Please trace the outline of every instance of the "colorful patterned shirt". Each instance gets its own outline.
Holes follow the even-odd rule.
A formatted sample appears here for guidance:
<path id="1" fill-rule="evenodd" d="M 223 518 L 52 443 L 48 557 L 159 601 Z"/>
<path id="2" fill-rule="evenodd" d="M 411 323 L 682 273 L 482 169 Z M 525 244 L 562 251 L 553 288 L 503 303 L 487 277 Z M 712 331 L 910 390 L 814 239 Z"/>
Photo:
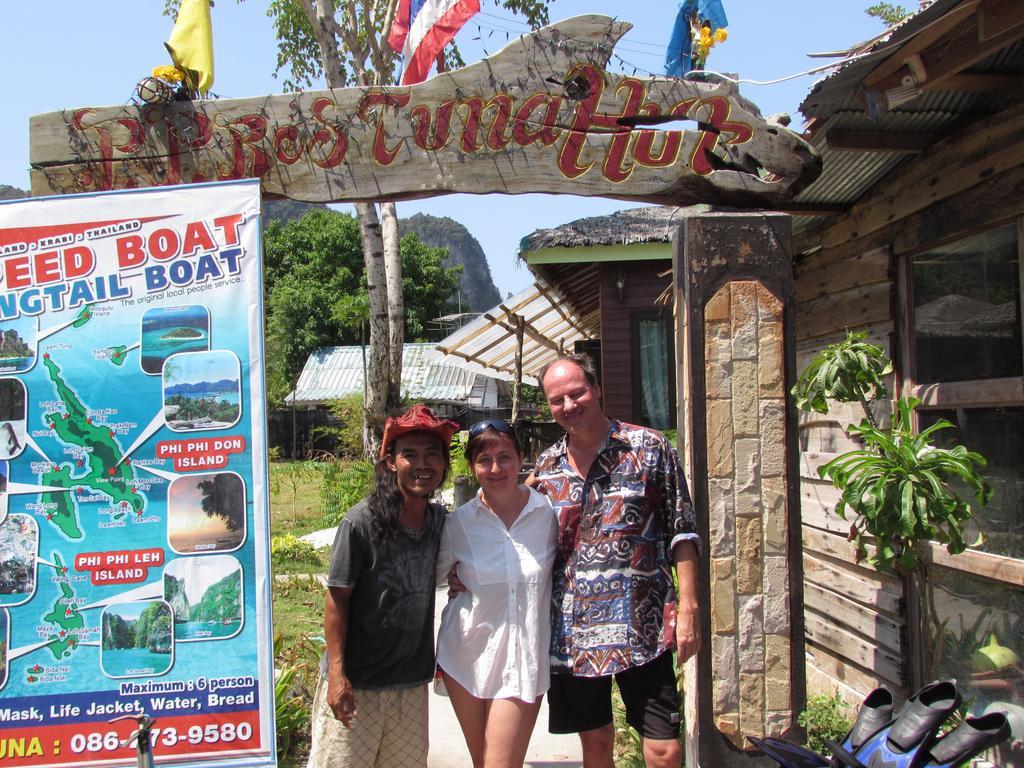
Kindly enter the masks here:
<path id="1" fill-rule="evenodd" d="M 585 478 L 579 475 L 568 461 L 566 437 L 541 454 L 534 470 L 537 489 L 549 497 L 559 516 L 559 538 L 553 573 L 551 663 L 552 672 L 566 672 L 585 677 L 607 676 L 649 662 L 674 645 L 676 605 L 671 549 L 677 542 L 691 539 L 700 550 L 695 515 L 676 450 L 660 432 L 613 420 L 607 438 Z"/>

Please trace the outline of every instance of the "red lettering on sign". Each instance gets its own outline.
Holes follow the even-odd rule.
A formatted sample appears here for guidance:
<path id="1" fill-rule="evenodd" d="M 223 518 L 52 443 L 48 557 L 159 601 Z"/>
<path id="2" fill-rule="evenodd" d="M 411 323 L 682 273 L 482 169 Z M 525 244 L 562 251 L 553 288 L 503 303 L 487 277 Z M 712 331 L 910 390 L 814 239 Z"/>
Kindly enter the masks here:
<path id="1" fill-rule="evenodd" d="M 327 108 L 336 106 L 329 98 L 318 98 L 313 103 L 313 110 L 314 118 L 323 125 L 314 134 L 309 143 L 309 152 L 316 166 L 326 169 L 335 168 L 342 163 L 347 153 L 348 145 L 347 137 L 341 126 L 334 122 L 329 122 L 324 116 L 324 112 Z M 331 147 L 328 151 L 320 153 L 315 152 L 314 147 Z"/>
<path id="2" fill-rule="evenodd" d="M 392 149 L 388 148 L 385 143 L 385 127 L 384 116 L 386 107 L 403 107 L 408 104 L 410 97 L 408 93 L 401 94 L 376 91 L 371 91 L 361 99 L 357 108 L 357 113 L 360 119 L 369 123 L 376 122 L 376 128 L 372 150 L 372 156 L 379 165 L 386 166 L 391 164 L 397 156 L 401 148 L 400 143 Z"/>
<path id="3" fill-rule="evenodd" d="M 450 136 L 450 123 L 455 104 L 454 99 L 442 103 L 437 109 L 433 127 L 431 123 L 431 109 L 423 105 L 419 105 L 412 109 L 410 119 L 414 129 L 414 144 L 421 149 L 435 151 L 442 149 L 448 144 Z"/>

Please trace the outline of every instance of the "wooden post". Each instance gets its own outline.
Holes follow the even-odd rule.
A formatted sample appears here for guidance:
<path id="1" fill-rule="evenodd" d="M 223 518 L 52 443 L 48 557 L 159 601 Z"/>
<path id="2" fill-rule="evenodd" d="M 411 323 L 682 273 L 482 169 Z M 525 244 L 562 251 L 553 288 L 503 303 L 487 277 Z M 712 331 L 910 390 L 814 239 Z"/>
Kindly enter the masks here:
<path id="1" fill-rule="evenodd" d="M 696 661 L 687 665 L 684 684 L 687 722 L 686 765 L 717 768 L 748 763 L 749 737 L 787 736 L 804 704 L 805 692 L 796 413 L 787 392 L 795 378 L 790 217 L 783 215 L 708 213 L 685 219 L 674 244 L 678 330 L 683 342 L 680 401 L 685 403 L 687 471 L 706 555 L 701 559 L 702 620 L 707 638 Z"/>
<path id="2" fill-rule="evenodd" d="M 513 391 L 513 401 L 511 417 L 511 421 L 514 425 L 518 418 L 521 391 L 523 367 L 523 346 L 525 326 L 525 318 L 521 315 L 515 315 L 516 331 L 515 376 Z"/>

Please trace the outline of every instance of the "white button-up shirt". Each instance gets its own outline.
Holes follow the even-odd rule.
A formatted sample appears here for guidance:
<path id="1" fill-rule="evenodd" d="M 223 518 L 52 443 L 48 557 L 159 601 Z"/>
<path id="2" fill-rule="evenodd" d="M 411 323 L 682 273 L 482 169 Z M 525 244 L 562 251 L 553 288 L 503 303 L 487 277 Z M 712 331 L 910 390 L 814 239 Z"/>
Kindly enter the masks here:
<path id="1" fill-rule="evenodd" d="M 444 607 L 437 643 L 437 664 L 477 698 L 514 698 L 532 702 L 549 688 L 549 664 L 551 577 L 557 534 L 557 519 L 548 498 L 531 489 L 527 504 L 510 528 L 480 502 L 479 495 L 448 515 L 441 540 L 437 571 L 440 584 L 454 563 L 458 563 L 458 578 L 468 587 Z"/>

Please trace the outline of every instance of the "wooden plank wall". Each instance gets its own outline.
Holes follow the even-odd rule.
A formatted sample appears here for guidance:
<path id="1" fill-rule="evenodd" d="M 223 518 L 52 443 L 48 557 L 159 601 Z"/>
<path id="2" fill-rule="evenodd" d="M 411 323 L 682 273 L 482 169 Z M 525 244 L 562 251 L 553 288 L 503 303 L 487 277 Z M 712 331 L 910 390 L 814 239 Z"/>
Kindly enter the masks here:
<path id="1" fill-rule="evenodd" d="M 903 163 L 844 214 L 818 230 L 800 233 L 793 239 L 796 258 L 796 323 L 798 372 L 826 344 L 843 339 L 846 330 L 868 330 L 870 340 L 883 346 L 899 365 L 897 330 L 906 311 L 897 303 L 897 265 L 909 254 L 1024 216 L 1024 107 L 1018 106 L 967 127 L 934 143 L 928 151 Z M 834 456 L 854 447 L 841 426 L 861 419 L 860 407 L 842 406 L 828 415 L 800 415 L 802 536 L 804 548 L 804 579 L 808 694 L 838 691 L 852 703 L 860 701 L 871 689 L 884 682 L 905 696 L 908 682 L 905 606 L 900 581 L 855 564 L 852 546 L 846 539 L 850 524 L 835 514 L 836 490 L 818 478 L 817 469 Z"/>
<path id="2" fill-rule="evenodd" d="M 860 421 L 864 414 L 857 404 L 833 404 L 828 415 L 801 413 L 799 418 L 800 478 L 804 580 L 804 609 L 808 695 L 837 692 L 851 704 L 858 704 L 870 690 L 883 683 L 905 696 L 906 688 L 903 656 L 906 636 L 901 582 L 856 564 L 852 545 L 847 539 L 851 524 L 834 512 L 840 494 L 829 482 L 819 479 L 818 468 L 841 453 L 857 447 L 844 432 L 843 426 Z M 842 248 L 823 248 L 796 264 L 797 371 L 801 371 L 821 348 L 845 337 L 846 330 L 868 330 L 870 340 L 892 353 L 894 280 L 889 245 L 870 245 L 860 252 L 844 243 Z"/>
<path id="3" fill-rule="evenodd" d="M 639 423 L 639 414 L 634 411 L 633 370 L 639 364 L 638 351 L 634 349 L 632 335 L 633 312 L 661 312 L 671 320 L 673 310 L 670 296 L 668 304 L 657 304 L 657 299 L 671 284 L 671 276 L 657 277 L 672 266 L 668 260 L 644 260 L 632 262 L 604 262 L 599 265 L 600 283 L 602 380 L 605 412 L 611 416 L 633 423 Z M 621 302 L 615 282 L 620 272 L 627 279 Z"/>

